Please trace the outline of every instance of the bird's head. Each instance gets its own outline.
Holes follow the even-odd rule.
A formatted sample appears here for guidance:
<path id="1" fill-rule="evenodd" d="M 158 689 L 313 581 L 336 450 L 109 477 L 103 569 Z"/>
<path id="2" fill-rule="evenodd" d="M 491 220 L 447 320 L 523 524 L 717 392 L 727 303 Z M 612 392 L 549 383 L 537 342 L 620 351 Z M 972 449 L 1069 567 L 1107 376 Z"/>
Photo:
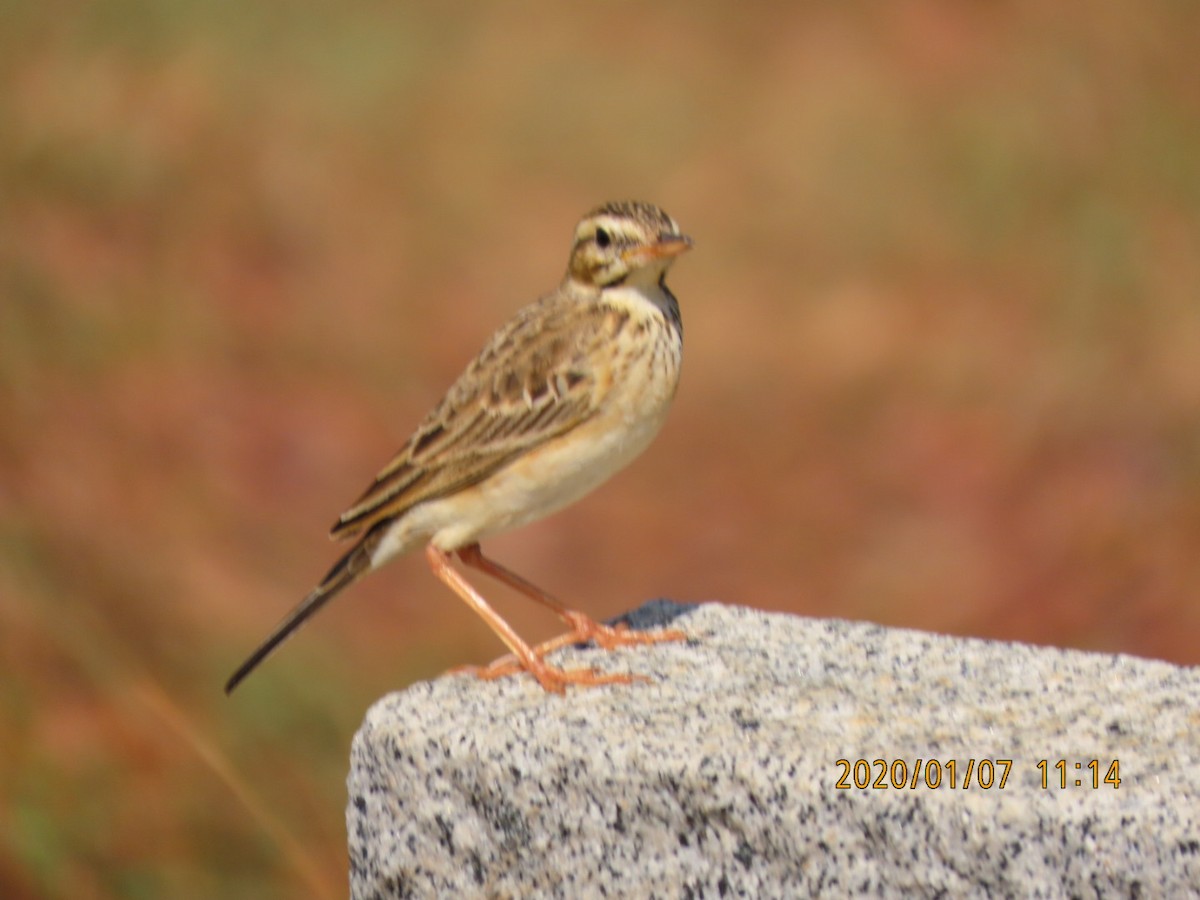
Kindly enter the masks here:
<path id="1" fill-rule="evenodd" d="M 675 257 L 691 248 L 692 240 L 681 233 L 673 219 L 655 205 L 641 202 L 616 202 L 603 205 L 584 216 L 576 228 L 567 277 L 583 285 L 602 288 L 626 284 L 651 284 L 660 280 Z"/>

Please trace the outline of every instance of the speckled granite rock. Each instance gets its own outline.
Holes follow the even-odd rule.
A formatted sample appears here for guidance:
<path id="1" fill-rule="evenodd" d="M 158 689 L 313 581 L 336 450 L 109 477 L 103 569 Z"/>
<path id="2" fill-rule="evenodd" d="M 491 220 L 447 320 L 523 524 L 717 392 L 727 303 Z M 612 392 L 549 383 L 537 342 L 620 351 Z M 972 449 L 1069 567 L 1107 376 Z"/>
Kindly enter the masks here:
<path id="1" fill-rule="evenodd" d="M 579 897 L 870 896 L 1175 897 L 1200 893 L 1200 670 L 1126 657 L 958 639 L 842 621 L 812 620 L 716 604 L 682 611 L 676 622 L 694 641 L 617 651 L 566 650 L 557 661 L 649 674 L 653 683 L 548 696 L 527 676 L 485 684 L 465 676 L 444 677 L 386 697 L 372 708 L 353 745 L 348 818 L 352 897 Z M 880 786 L 840 788 L 838 779 L 866 774 L 873 785 L 881 769 L 877 758 L 889 764 Z M 1116 760 L 1119 788 L 1103 780 Z"/>

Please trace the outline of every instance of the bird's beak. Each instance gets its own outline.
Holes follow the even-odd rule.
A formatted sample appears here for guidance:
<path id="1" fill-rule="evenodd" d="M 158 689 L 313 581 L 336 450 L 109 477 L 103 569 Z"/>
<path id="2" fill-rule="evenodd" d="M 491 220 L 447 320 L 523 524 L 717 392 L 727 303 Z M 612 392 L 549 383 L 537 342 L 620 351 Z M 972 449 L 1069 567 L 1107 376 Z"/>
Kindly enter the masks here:
<path id="1" fill-rule="evenodd" d="M 644 265 L 655 261 L 671 259 L 691 249 L 693 245 L 692 239 L 686 236 L 678 235 L 664 235 L 653 245 L 632 248 L 624 253 L 623 258 L 626 263 L 637 265 Z"/>

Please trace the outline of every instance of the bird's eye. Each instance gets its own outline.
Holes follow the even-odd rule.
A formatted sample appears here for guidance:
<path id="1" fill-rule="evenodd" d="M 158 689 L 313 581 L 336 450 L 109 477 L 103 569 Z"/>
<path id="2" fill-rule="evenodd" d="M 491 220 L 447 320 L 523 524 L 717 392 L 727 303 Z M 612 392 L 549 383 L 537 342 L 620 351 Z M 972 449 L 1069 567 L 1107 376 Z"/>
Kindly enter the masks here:
<path id="1" fill-rule="evenodd" d="M 598 247 L 605 249 L 609 247 L 612 241 L 610 233 L 606 230 L 602 228 L 596 230 L 595 239 Z"/>

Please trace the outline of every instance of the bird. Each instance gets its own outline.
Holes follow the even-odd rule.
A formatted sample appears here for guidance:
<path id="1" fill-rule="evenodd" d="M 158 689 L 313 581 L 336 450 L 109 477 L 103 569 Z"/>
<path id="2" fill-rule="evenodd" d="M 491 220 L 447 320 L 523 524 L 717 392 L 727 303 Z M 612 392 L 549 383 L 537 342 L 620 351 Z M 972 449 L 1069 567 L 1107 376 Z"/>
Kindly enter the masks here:
<path id="1" fill-rule="evenodd" d="M 602 649 L 685 639 L 679 631 L 638 632 L 602 624 L 566 605 L 482 553 L 481 539 L 533 522 L 579 500 L 638 456 L 659 432 L 677 390 L 682 358 L 682 321 L 678 301 L 665 284 L 668 268 L 694 243 L 664 211 L 649 202 L 609 202 L 585 214 L 575 229 L 567 270 L 557 288 L 516 313 L 492 337 L 359 498 L 333 523 L 331 538 L 354 543 L 313 590 L 280 623 L 229 678 L 224 689 L 228 695 L 301 625 L 351 584 L 395 558 L 423 546 L 431 571 L 485 621 L 511 653 L 474 673 L 485 680 L 528 671 L 546 692 L 562 694 L 566 687 L 632 683 L 641 676 L 555 667 L 543 657 L 559 647 L 593 640 Z M 535 647 L 528 645 L 451 563 L 454 556 L 467 567 L 481 571 L 550 609 L 568 625 L 569 632 Z"/>

